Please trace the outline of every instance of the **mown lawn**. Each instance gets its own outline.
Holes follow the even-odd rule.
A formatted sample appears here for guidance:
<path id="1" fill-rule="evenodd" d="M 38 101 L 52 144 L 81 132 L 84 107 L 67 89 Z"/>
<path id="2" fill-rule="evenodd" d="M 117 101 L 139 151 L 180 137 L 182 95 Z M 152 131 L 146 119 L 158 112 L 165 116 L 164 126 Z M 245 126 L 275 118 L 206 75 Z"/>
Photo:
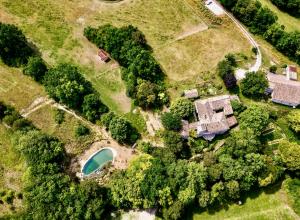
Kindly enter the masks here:
<path id="1" fill-rule="evenodd" d="M 249 193 L 246 197 L 242 199 L 243 205 L 233 204 L 229 206 L 218 210 L 214 209 L 196 213 L 188 219 L 199 220 L 203 219 L 208 220 L 231 220 L 235 219 L 246 220 L 253 220 L 251 219 L 260 220 L 293 220 L 297 218 L 297 216 L 292 209 L 285 201 L 285 193 L 283 189 L 278 189 L 278 187 L 273 188 L 272 190 L 268 190 L 256 192 Z"/>

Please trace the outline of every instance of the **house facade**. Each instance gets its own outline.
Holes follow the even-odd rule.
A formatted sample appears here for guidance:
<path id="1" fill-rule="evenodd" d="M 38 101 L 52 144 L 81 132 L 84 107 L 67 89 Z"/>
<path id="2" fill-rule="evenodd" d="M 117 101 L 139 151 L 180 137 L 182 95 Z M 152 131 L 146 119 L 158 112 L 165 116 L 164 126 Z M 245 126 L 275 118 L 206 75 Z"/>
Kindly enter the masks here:
<path id="1" fill-rule="evenodd" d="M 192 123 L 186 122 L 188 121 L 183 121 L 183 128 L 181 134 L 183 138 L 188 138 L 191 132 L 195 132 L 197 137 L 202 137 L 207 140 L 211 140 L 217 135 L 223 134 L 229 130 L 229 129 L 237 124 L 237 120 L 233 114 L 233 110 L 231 104 L 231 100 L 238 100 L 237 96 L 224 95 L 201 100 L 197 100 L 194 102 L 196 111 L 197 121 Z"/>

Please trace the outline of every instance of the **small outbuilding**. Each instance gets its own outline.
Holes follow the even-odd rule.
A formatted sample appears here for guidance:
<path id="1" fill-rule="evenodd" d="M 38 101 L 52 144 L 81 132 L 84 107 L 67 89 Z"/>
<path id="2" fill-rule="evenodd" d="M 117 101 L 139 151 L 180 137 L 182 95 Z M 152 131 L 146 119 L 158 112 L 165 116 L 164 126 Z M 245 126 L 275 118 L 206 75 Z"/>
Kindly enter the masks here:
<path id="1" fill-rule="evenodd" d="M 287 80 L 297 80 L 298 76 L 297 78 L 297 70 L 296 66 L 287 66 L 286 70 L 286 74 Z"/>
<path id="2" fill-rule="evenodd" d="M 108 62 L 110 59 L 109 55 L 102 49 L 100 48 L 98 52 L 98 56 L 100 57 L 101 61 L 106 62 Z"/>

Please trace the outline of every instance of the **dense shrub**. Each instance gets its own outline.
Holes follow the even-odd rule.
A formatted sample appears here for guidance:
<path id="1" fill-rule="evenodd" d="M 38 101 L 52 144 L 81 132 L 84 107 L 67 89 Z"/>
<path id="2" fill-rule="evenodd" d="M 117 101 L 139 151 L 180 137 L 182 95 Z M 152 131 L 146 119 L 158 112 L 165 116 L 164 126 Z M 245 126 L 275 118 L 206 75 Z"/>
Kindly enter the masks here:
<path id="1" fill-rule="evenodd" d="M 48 70 L 48 69 L 42 58 L 38 57 L 30 57 L 26 66 L 23 70 L 23 74 L 31 76 L 35 81 L 41 82 L 44 76 Z"/>
<path id="2" fill-rule="evenodd" d="M 19 66 L 27 63 L 28 58 L 35 53 L 33 51 L 32 49 L 29 45 L 26 38 L 22 32 L 19 28 L 11 24 L 5 24 L 0 22 L 0 57 L 4 63 L 10 66 Z"/>
<path id="3" fill-rule="evenodd" d="M 81 124 L 79 124 L 75 129 L 75 137 L 79 137 L 84 136 L 90 134 L 90 129 L 88 127 Z"/>
<path id="4" fill-rule="evenodd" d="M 54 111 L 54 119 L 56 123 L 60 125 L 61 124 L 64 122 L 65 118 L 65 112 L 62 110 L 58 109 Z"/>

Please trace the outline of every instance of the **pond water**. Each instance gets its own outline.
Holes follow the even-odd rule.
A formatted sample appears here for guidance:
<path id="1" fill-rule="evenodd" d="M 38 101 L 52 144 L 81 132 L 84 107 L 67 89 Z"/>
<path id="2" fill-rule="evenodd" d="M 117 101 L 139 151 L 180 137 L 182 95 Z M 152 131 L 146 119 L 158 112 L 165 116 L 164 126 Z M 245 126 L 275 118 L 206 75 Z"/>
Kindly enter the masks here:
<path id="1" fill-rule="evenodd" d="M 92 156 L 90 158 L 85 164 L 83 167 L 82 172 L 86 176 L 91 174 L 99 170 L 101 170 L 101 168 L 108 163 L 108 162 L 113 161 L 114 155 L 113 151 L 111 149 L 107 148 L 103 149 L 102 149 L 96 153 Z"/>

